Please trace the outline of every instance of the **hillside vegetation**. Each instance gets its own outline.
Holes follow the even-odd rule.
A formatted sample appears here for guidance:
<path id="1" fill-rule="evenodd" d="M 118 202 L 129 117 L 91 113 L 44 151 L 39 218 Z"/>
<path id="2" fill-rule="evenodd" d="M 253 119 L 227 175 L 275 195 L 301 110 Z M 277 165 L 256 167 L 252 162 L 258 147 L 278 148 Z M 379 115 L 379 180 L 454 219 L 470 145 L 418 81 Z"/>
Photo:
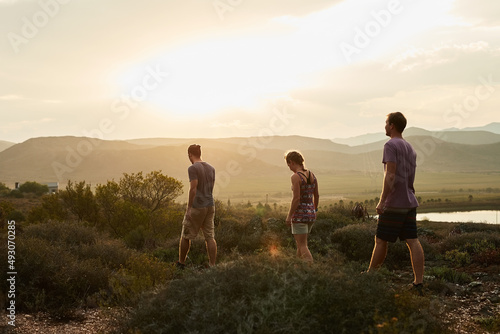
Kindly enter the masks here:
<path id="1" fill-rule="evenodd" d="M 341 202 L 321 209 L 309 240 L 315 263 L 307 265 L 296 259 L 294 240 L 284 221 L 288 209 L 279 205 L 216 202 L 216 237 L 219 248 L 217 266 L 209 269 L 204 242 L 201 237 L 193 241 L 185 271 L 175 267 L 184 206 L 173 200 L 183 190 L 179 181 L 156 171 L 149 173 L 131 173 L 97 186 L 94 192 L 85 181 L 72 181 L 58 194 L 31 197 L 32 207 L 26 215 L 21 215 L 4 198 L 0 198 L 0 213 L 2 222 L 14 220 L 16 233 L 17 309 L 18 315 L 31 314 L 37 317 L 46 314 L 53 319 L 73 319 L 82 309 L 119 309 L 108 332 L 125 333 L 194 333 L 286 333 L 303 331 L 317 333 L 456 333 L 482 333 L 498 330 L 500 305 L 494 289 L 499 285 L 500 261 L 500 226 L 481 224 L 440 224 L 425 221 L 418 227 L 426 257 L 425 296 L 414 295 L 408 288 L 412 275 L 408 250 L 404 243 L 392 244 L 384 267 L 378 273 L 365 274 L 373 247 L 375 220 L 369 217 L 357 218 L 353 213 L 351 204 Z M 6 239 L 7 227 L 4 222 L 1 226 L 2 235 Z M 457 304 L 457 298 L 467 303 L 467 308 Z M 3 242 L 0 252 L 6 255 L 7 247 Z M 6 279 L 4 271 L 0 279 Z"/>

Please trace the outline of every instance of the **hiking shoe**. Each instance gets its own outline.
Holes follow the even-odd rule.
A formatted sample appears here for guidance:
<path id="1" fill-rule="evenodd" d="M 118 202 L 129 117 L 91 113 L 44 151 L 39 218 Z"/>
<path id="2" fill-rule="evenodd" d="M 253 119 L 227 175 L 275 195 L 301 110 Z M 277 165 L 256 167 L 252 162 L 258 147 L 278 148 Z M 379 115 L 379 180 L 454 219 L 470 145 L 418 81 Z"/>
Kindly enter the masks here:
<path id="1" fill-rule="evenodd" d="M 423 283 L 419 283 L 419 284 L 412 283 L 411 290 L 417 293 L 419 296 L 423 296 Z"/>
<path id="2" fill-rule="evenodd" d="M 177 261 L 175 265 L 176 267 L 177 268 L 183 270 L 184 270 L 186 265 L 181 263 L 178 261 Z"/>

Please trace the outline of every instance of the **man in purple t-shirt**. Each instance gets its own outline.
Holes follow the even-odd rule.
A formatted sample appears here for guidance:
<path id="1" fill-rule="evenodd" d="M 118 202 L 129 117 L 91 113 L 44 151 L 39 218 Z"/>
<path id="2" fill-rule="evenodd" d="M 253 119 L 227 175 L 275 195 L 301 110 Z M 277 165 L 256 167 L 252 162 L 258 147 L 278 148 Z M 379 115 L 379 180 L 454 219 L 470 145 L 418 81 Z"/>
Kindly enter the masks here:
<path id="1" fill-rule="evenodd" d="M 407 123 L 406 119 L 402 113 L 397 112 L 387 115 L 385 130 L 387 135 L 391 138 L 384 146 L 383 158 L 384 168 L 384 174 L 383 187 L 380 200 L 376 208 L 379 215 L 374 247 L 370 264 L 368 271 L 378 269 L 384 261 L 386 256 L 389 242 L 395 242 L 398 238 L 405 241 L 409 248 L 414 276 L 413 287 L 422 295 L 422 289 L 424 266 L 424 253 L 417 236 L 416 215 L 416 209 L 418 202 L 415 195 L 414 184 L 416 164 L 416 154 L 413 148 L 402 136 Z"/>

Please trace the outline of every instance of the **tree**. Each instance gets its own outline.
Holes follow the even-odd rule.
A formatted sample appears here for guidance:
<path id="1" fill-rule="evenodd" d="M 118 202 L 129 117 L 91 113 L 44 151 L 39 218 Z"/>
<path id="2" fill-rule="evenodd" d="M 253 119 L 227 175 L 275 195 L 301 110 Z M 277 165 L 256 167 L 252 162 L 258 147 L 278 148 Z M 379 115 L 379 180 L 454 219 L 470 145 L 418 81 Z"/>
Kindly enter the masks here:
<path id="1" fill-rule="evenodd" d="M 60 196 L 69 210 L 71 212 L 75 215 L 79 221 L 86 221 L 96 226 L 98 215 L 98 206 L 91 189 L 90 185 L 83 181 L 75 183 L 69 180 L 65 190 L 61 192 Z"/>
<path id="2" fill-rule="evenodd" d="M 96 201 L 99 207 L 101 221 L 110 228 L 116 236 L 121 236 L 116 223 L 118 216 L 120 208 L 120 204 L 122 200 L 119 193 L 120 189 L 119 185 L 114 181 L 108 181 L 106 185 L 101 185 L 99 184 L 96 188 L 95 195 Z"/>
<path id="3" fill-rule="evenodd" d="M 168 205 L 172 201 L 183 193 L 183 187 L 182 182 L 174 178 L 162 174 L 161 171 L 152 171 L 144 177 L 142 172 L 129 174 L 124 173 L 124 175 L 119 184 L 120 193 L 124 199 L 139 204 L 153 212 Z"/>
<path id="4" fill-rule="evenodd" d="M 19 191 L 23 193 L 33 193 L 37 196 L 40 196 L 49 192 L 49 189 L 47 185 L 43 185 L 33 181 L 28 181 L 19 186 Z"/>
<path id="5" fill-rule="evenodd" d="M 30 210 L 27 217 L 27 221 L 30 223 L 45 223 L 51 220 L 60 221 L 65 221 L 68 217 L 68 211 L 65 204 L 60 196 L 61 192 L 52 194 L 46 195 L 41 198 L 41 205 L 35 207 Z"/>
<path id="6" fill-rule="evenodd" d="M 95 198 L 99 208 L 99 221 L 101 226 L 109 230 L 117 236 L 125 239 L 128 245 L 139 248 L 146 242 L 154 242 L 155 237 L 167 230 L 170 216 L 177 218 L 176 214 L 172 215 L 170 208 L 175 198 L 182 194 L 182 183 L 176 179 L 163 174 L 159 171 L 154 171 L 144 176 L 142 172 L 129 174 L 124 173 L 122 178 L 117 182 L 109 181 L 104 185 L 96 186 Z"/>
<path id="7" fill-rule="evenodd" d="M 4 183 L 0 182 L 0 196 L 4 196 L 9 194 L 10 190 Z"/>

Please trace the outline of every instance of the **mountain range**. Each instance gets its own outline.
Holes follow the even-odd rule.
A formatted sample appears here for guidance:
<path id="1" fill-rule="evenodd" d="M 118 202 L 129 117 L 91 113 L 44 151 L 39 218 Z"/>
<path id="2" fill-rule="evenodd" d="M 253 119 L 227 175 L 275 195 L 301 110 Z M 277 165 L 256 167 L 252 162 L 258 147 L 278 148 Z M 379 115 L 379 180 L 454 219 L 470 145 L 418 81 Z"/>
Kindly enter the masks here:
<path id="1" fill-rule="evenodd" d="M 404 136 L 430 136 L 453 143 L 468 144 L 476 145 L 481 144 L 489 144 L 498 142 L 500 139 L 500 123 L 496 122 L 480 127 L 471 127 L 462 129 L 452 128 L 436 131 L 431 131 L 414 127 L 409 128 L 404 131 Z M 379 141 L 386 139 L 385 133 L 380 132 L 378 133 L 374 133 L 366 134 L 349 138 L 335 138 L 331 140 L 334 142 L 354 146 L 363 145 Z"/>
<path id="2" fill-rule="evenodd" d="M 327 174 L 341 172 L 379 173 L 382 169 L 382 148 L 388 138 L 383 134 L 369 134 L 364 136 L 350 138 L 349 145 L 331 140 L 298 136 L 240 137 L 212 139 L 194 138 L 156 138 L 125 140 L 104 140 L 92 138 L 67 136 L 33 138 L 21 143 L 11 145 L 0 152 L 0 181 L 12 187 L 15 182 L 35 181 L 40 182 L 58 182 L 63 186 L 68 180 L 83 181 L 93 184 L 102 183 L 112 179 L 118 180 L 124 173 L 148 172 L 154 170 L 160 170 L 167 175 L 186 181 L 188 168 L 187 147 L 194 142 L 202 146 L 203 159 L 213 164 L 219 174 L 219 180 L 236 176 L 240 179 L 254 180 L 263 175 L 270 179 L 283 177 L 288 170 L 283 158 L 284 152 L 290 149 L 300 150 L 305 156 L 307 165 L 314 169 L 317 174 Z M 410 128 L 404 131 L 405 137 L 417 150 L 419 171 L 438 172 L 500 172 L 500 134 L 479 129 L 459 130 L 450 130 L 435 132 L 417 128 Z M 364 140 L 364 144 L 353 145 Z M 6 142 L 0 142 L 0 148 Z"/>

